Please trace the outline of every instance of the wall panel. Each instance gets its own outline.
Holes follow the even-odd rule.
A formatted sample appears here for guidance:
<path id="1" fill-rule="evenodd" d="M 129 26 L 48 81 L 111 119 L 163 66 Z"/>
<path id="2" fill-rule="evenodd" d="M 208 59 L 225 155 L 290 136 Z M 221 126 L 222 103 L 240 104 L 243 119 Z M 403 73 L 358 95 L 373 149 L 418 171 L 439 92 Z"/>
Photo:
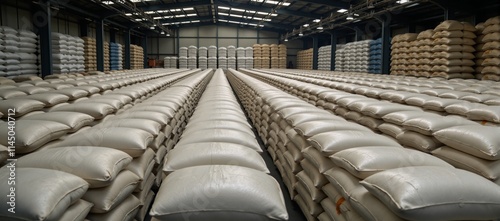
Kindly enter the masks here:
<path id="1" fill-rule="evenodd" d="M 200 38 L 199 41 L 199 47 L 207 47 L 212 45 L 216 46 L 217 42 L 217 38 Z"/>
<path id="2" fill-rule="evenodd" d="M 211 26 L 203 26 L 199 27 L 199 30 L 200 36 L 207 37 L 216 37 L 217 35 L 217 26 L 213 25 L 209 25 Z M 201 42 L 200 45 L 202 45 Z"/>

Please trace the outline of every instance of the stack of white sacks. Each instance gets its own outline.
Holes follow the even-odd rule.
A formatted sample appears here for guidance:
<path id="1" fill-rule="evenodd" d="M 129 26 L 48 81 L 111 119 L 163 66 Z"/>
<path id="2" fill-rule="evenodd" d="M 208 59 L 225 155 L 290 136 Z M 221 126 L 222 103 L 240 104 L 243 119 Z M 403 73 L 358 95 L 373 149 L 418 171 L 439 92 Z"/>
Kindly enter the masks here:
<path id="1" fill-rule="evenodd" d="M 208 47 L 208 68 L 217 69 L 217 47 L 212 45 Z"/>
<path id="2" fill-rule="evenodd" d="M 1 41 L 0 52 L 0 66 L 0 71 L 2 71 L 2 76 L 12 76 L 19 75 L 21 70 L 20 61 L 20 57 L 18 53 L 19 51 L 19 39 L 17 30 L 13 29 L 9 27 L 0 27 L 0 37 Z"/>
<path id="3" fill-rule="evenodd" d="M 251 69 L 254 67 L 254 61 L 253 56 L 254 56 L 253 52 L 253 48 L 251 47 L 246 47 L 245 50 L 245 54 L 246 60 L 245 58 L 246 63 L 245 61 L 246 68 Z"/>
<path id="4" fill-rule="evenodd" d="M 339 71 L 342 72 L 346 70 L 346 68 L 345 49 L 346 45 L 342 45 L 342 47 L 339 47 L 339 44 L 337 47 L 335 61 L 335 71 Z"/>
<path id="5" fill-rule="evenodd" d="M 245 52 L 245 48 L 241 47 L 238 47 L 236 50 L 237 65 L 237 69 L 244 68 L 246 68 L 246 61 Z"/>
<path id="6" fill-rule="evenodd" d="M 52 35 L 52 47 L 53 69 L 53 73 L 58 74 L 70 73 L 75 72 L 82 72 L 86 70 L 83 65 L 84 59 L 83 54 L 84 48 L 80 46 L 84 45 L 83 44 L 83 40 L 77 37 L 73 37 L 71 36 L 53 32 Z"/>
<path id="7" fill-rule="evenodd" d="M 177 57 L 170 57 L 170 68 L 177 68 Z"/>
<path id="8" fill-rule="evenodd" d="M 225 47 L 219 47 L 218 52 L 218 67 L 222 69 L 227 69 L 228 67 L 228 61 L 227 57 L 228 53 L 228 49 Z"/>
<path id="9" fill-rule="evenodd" d="M 227 68 L 237 69 L 236 68 L 236 47 L 235 47 L 231 45 L 227 46 Z"/>
<path id="10" fill-rule="evenodd" d="M 171 68 L 171 57 L 164 57 L 164 68 Z"/>
<path id="11" fill-rule="evenodd" d="M 370 57 L 370 42 L 373 40 L 366 40 L 362 41 L 356 42 L 355 64 L 354 71 L 361 72 L 368 72 L 369 66 L 368 68 Z"/>
<path id="12" fill-rule="evenodd" d="M 25 30 L 21 30 L 18 32 L 19 42 L 19 50 L 20 62 L 19 66 L 20 66 L 19 74 L 24 75 L 35 75 L 39 73 L 39 63 L 37 54 L 38 50 L 38 36 L 34 33 L 30 31 Z"/>
<path id="13" fill-rule="evenodd" d="M 207 60 L 208 51 L 207 47 L 200 47 L 198 50 L 198 58 L 199 62 L 198 66 L 199 68 L 204 70 L 207 69 L 208 65 L 208 58 Z M 191 70 L 191 67 L 190 68 Z"/>
<path id="14" fill-rule="evenodd" d="M 195 46 L 189 46 L 188 49 L 188 68 L 191 69 L 196 69 L 197 67 L 197 47 Z"/>
<path id="15" fill-rule="evenodd" d="M 318 70 L 330 70 L 331 66 L 331 45 L 327 45 L 319 48 L 318 59 Z"/>
<path id="16" fill-rule="evenodd" d="M 278 45 L 274 44 L 271 44 L 269 48 L 270 48 L 271 66 L 269 67 L 274 68 L 279 68 L 279 49 Z"/>
<path id="17" fill-rule="evenodd" d="M 186 47 L 180 47 L 179 50 L 179 68 L 183 69 L 187 69 L 188 67 L 188 57 L 187 59 L 188 53 L 188 48 Z"/>
<path id="18" fill-rule="evenodd" d="M 489 80 L 500 81 L 500 20 L 500 16 L 499 16 L 488 19 L 484 24 L 485 29 L 481 32 L 485 37 L 481 40 L 484 42 L 484 46 L 481 49 L 485 51 L 483 55 L 484 60 L 481 65 L 484 67 L 481 71 L 483 75 L 482 80 Z"/>

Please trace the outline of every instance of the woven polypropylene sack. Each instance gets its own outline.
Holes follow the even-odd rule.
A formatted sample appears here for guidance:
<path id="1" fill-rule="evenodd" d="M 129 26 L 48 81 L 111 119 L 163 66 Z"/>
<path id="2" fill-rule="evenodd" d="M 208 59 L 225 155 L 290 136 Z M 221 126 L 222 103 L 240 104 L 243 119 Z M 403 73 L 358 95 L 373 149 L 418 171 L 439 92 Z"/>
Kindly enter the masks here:
<path id="1" fill-rule="evenodd" d="M 160 220 L 183 220 L 188 217 L 192 220 L 264 220 L 268 219 L 287 220 L 288 216 L 281 191 L 277 182 L 271 176 L 256 170 L 243 167 L 214 165 L 216 166 L 201 166 L 191 167 L 175 171 L 168 176 L 163 182 L 157 195 L 151 210 L 150 215 Z M 203 198 L 207 202 L 202 205 L 191 199 L 199 197 Z"/>
<path id="2" fill-rule="evenodd" d="M 22 157 L 18 159 L 17 166 L 22 168 L 27 167 L 31 167 L 58 170 L 73 174 L 80 177 L 89 183 L 91 188 L 97 188 L 106 186 L 110 184 L 121 170 L 122 170 L 131 162 L 132 158 L 127 154 L 121 151 L 109 148 L 88 146 L 70 146 L 37 151 L 31 154 Z"/>
<path id="3" fill-rule="evenodd" d="M 72 204 L 79 200 L 87 190 L 89 186 L 84 180 L 74 175 L 64 172 L 46 169 L 32 168 L 19 168 L 15 170 L 16 174 L 16 189 L 14 198 L 9 201 L 15 203 L 15 213 L 9 212 L 8 209 L 11 208 L 7 202 L 1 205 L 0 219 L 5 220 L 58 220 L 68 208 Z M 0 185 L 0 193 L 5 196 L 12 195 L 8 182 L 2 182 Z M 7 181 L 9 178 L 10 169 L 5 167 L 0 170 L 0 179 Z"/>
<path id="4" fill-rule="evenodd" d="M 434 137 L 446 145 L 453 148 L 487 160 L 499 160 L 500 158 L 499 151 L 500 153 L 500 140 L 498 136 L 500 132 L 500 128 L 496 127 L 491 127 L 479 125 L 472 125 L 470 126 L 460 126 L 448 128 L 434 133 Z"/>
<path id="5" fill-rule="evenodd" d="M 211 143 L 198 143 L 183 145 L 178 145 L 168 153 L 165 159 L 165 163 L 163 169 L 167 173 L 188 167 L 206 165 L 234 165 L 251 168 L 267 173 L 270 173 L 265 163 L 261 156 L 254 150 L 245 146 L 236 144 L 216 142 Z"/>
<path id="6" fill-rule="evenodd" d="M 452 166 L 440 159 L 431 155 L 414 150 L 394 147 L 383 147 L 362 147 L 349 149 L 338 152 L 330 157 L 335 164 L 340 167 L 343 168 L 360 179 L 364 179 L 376 173 L 390 169 L 413 166 L 437 166 L 450 167 Z"/>
<path id="7" fill-rule="evenodd" d="M 424 166 L 420 167 L 410 167 L 394 169 L 378 173 L 367 178 L 360 182 L 364 187 L 386 205 L 395 213 L 402 218 L 409 220 L 487 220 L 498 219 L 500 216 L 500 187 L 492 182 L 480 176 L 470 172 L 458 169 L 442 167 Z"/>

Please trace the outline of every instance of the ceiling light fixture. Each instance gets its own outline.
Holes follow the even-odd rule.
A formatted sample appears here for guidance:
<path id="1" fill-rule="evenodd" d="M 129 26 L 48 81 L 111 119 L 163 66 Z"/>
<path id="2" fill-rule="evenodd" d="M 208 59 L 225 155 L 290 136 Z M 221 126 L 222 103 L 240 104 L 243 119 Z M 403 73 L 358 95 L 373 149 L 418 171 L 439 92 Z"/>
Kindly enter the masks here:
<path id="1" fill-rule="evenodd" d="M 304 24 L 303 27 L 309 27 L 309 24 Z"/>
<path id="2" fill-rule="evenodd" d="M 153 30 L 156 28 L 153 26 L 151 26 L 150 29 Z"/>
<path id="3" fill-rule="evenodd" d="M 370 9 L 374 9 L 375 7 L 372 0 L 367 0 L 367 8 Z"/>
<path id="4" fill-rule="evenodd" d="M 319 19 L 314 19 L 313 22 L 318 23 L 322 20 Z"/>
<path id="5" fill-rule="evenodd" d="M 170 35 L 170 33 L 167 33 L 166 36 L 169 37 Z"/>
<path id="6" fill-rule="evenodd" d="M 287 38 L 283 41 L 288 42 L 288 39 Z"/>
<path id="7" fill-rule="evenodd" d="M 317 28 L 318 30 L 322 30 L 325 29 L 321 26 L 318 26 Z"/>
<path id="8" fill-rule="evenodd" d="M 300 34 L 299 32 L 299 36 L 303 36 L 303 35 L 302 31 Z"/>
<path id="9" fill-rule="evenodd" d="M 163 31 L 162 30 L 160 34 L 163 35 L 166 33 Z"/>
<path id="10" fill-rule="evenodd" d="M 351 5 L 348 12 L 346 19 L 347 20 L 352 20 L 355 18 L 353 16 L 352 5 Z"/>

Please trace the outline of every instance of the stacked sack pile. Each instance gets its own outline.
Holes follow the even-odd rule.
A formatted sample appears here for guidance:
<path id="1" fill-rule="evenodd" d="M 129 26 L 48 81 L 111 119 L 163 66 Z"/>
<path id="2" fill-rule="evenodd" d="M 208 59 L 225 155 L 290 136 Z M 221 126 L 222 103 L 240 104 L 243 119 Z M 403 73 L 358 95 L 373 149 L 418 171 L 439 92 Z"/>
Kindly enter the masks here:
<path id="1" fill-rule="evenodd" d="M 447 79 L 454 78 L 461 78 L 465 79 L 474 78 L 473 74 L 475 71 L 473 67 L 475 64 L 474 60 L 475 56 L 474 57 L 475 47 L 474 49 L 476 35 L 473 33 L 476 31 L 475 27 L 468 23 L 451 20 L 448 20 L 441 23 L 435 28 L 433 37 L 434 41 L 432 64 L 433 64 L 431 77 L 439 77 Z"/>
<path id="2" fill-rule="evenodd" d="M 431 73 L 432 65 L 431 66 L 432 58 L 432 52 L 434 44 L 432 37 L 434 34 L 434 30 L 430 29 L 419 33 L 416 40 L 414 41 L 416 46 L 416 52 L 413 59 L 416 59 L 416 63 L 415 76 L 422 77 L 430 77 Z"/>
<path id="3" fill-rule="evenodd" d="M 103 46 L 104 50 L 104 71 L 110 71 L 110 44 L 108 42 L 104 42 Z"/>
<path id="4" fill-rule="evenodd" d="M 208 68 L 208 61 L 207 54 L 208 56 L 208 51 L 207 47 L 200 47 L 198 50 L 198 58 L 199 62 L 198 66 L 199 68 L 204 70 Z"/>
<path id="5" fill-rule="evenodd" d="M 342 72 L 346 70 L 345 49 L 346 45 L 342 45 L 343 46 L 339 47 L 340 45 L 337 45 L 337 49 L 335 53 L 336 53 L 335 60 L 335 71 L 339 71 Z"/>
<path id="6" fill-rule="evenodd" d="M 171 68 L 171 57 L 164 57 L 164 68 Z"/>
<path id="7" fill-rule="evenodd" d="M 297 68 L 299 69 L 308 70 L 312 70 L 313 64 L 312 65 L 313 57 L 313 49 L 311 48 L 312 49 L 303 50 L 298 52 L 297 55 Z"/>
<path id="8" fill-rule="evenodd" d="M 212 45 L 208 47 L 208 68 L 215 69 L 217 69 L 217 47 Z"/>
<path id="9" fill-rule="evenodd" d="M 0 76 L 13 76 L 18 75 L 21 68 L 19 65 L 20 63 L 20 58 L 18 54 L 19 50 L 19 37 L 17 36 L 18 32 L 14 29 L 9 27 L 0 27 Z"/>
<path id="10" fill-rule="evenodd" d="M 488 19 L 484 24 L 485 29 L 481 32 L 484 36 L 482 40 L 484 42 L 484 46 L 481 48 L 485 51 L 483 54 L 484 61 L 482 63 L 483 68 L 481 72 L 483 75 L 482 80 L 489 80 L 500 81 L 500 16 L 499 16 Z"/>
<path id="11" fill-rule="evenodd" d="M 85 70 L 86 72 L 93 71 L 97 70 L 97 60 L 96 55 L 97 51 L 96 44 L 96 40 L 95 38 L 87 37 L 81 37 L 84 41 L 84 46 Z"/>
<path id="12" fill-rule="evenodd" d="M 227 69 L 228 67 L 228 63 L 227 57 L 228 51 L 226 47 L 219 47 L 218 50 L 218 67 L 222 69 Z"/>
<path id="13" fill-rule="evenodd" d="M 282 69 L 286 69 L 287 63 L 287 49 L 286 45 L 282 44 L 280 44 L 279 46 L 278 44 L 279 52 L 278 56 L 279 58 L 279 68 Z"/>
<path id="14" fill-rule="evenodd" d="M 344 71 L 349 72 L 355 71 L 356 63 L 357 63 L 355 59 L 356 59 L 356 48 L 357 50 L 356 42 L 350 42 L 352 43 L 347 43 L 344 52 L 344 68 L 343 66 Z"/>
<path id="15" fill-rule="evenodd" d="M 259 44 L 254 44 L 253 47 L 254 68 L 262 68 L 262 61 L 261 57 L 262 57 L 261 45 Z"/>
<path id="16" fill-rule="evenodd" d="M 246 47 L 245 50 L 245 62 L 246 68 L 250 69 L 254 68 L 254 60 L 253 47 Z"/>
<path id="17" fill-rule="evenodd" d="M 482 71 L 485 68 L 482 64 L 485 58 L 484 59 L 484 54 L 485 50 L 483 49 L 485 44 L 484 39 L 485 35 L 483 34 L 482 33 L 485 27 L 484 28 L 484 23 L 479 23 L 475 26 L 476 30 L 476 41 L 475 50 L 476 48 L 475 57 L 475 74 L 477 79 L 482 79 L 483 76 Z"/>
<path id="18" fill-rule="evenodd" d="M 236 47 L 231 45 L 227 47 L 227 57 L 228 57 L 227 61 L 227 65 L 228 69 L 236 69 Z"/>
<path id="19" fill-rule="evenodd" d="M 262 68 L 266 69 L 270 68 L 271 64 L 271 49 L 269 45 L 267 44 L 262 44 L 261 47 L 261 64 Z"/>
<path id="20" fill-rule="evenodd" d="M 113 70 L 121 70 L 123 69 L 122 56 L 121 57 L 122 53 L 123 49 L 122 50 L 122 45 L 117 43 L 111 42 L 110 45 L 110 69 Z"/>
<path id="21" fill-rule="evenodd" d="M 359 41 L 355 43 L 356 47 L 355 59 L 354 71 L 361 72 L 368 72 L 369 67 L 370 53 L 370 44 L 372 40 L 366 40 L 362 41 Z"/>
<path id="22" fill-rule="evenodd" d="M 196 69 L 197 67 L 197 47 L 192 45 L 188 47 L 188 68 L 191 69 Z"/>
<path id="23" fill-rule="evenodd" d="M 323 46 L 319 48 L 318 57 L 318 70 L 327 70 L 329 71 L 331 67 L 331 45 L 326 45 L 328 46 Z"/>
<path id="24" fill-rule="evenodd" d="M 84 42 L 81 38 L 71 36 L 52 32 L 52 47 L 53 69 L 53 74 L 59 74 L 75 72 L 80 72 L 87 71 L 87 67 L 83 68 L 84 57 L 82 56 L 82 52 L 84 52 L 84 47 L 81 47 Z"/>
<path id="25" fill-rule="evenodd" d="M 279 68 L 279 49 L 278 45 L 274 44 L 271 44 L 270 47 L 271 64 L 271 68 Z"/>
<path id="26" fill-rule="evenodd" d="M 382 74 L 382 40 L 383 39 L 379 38 L 370 42 L 370 47 L 368 67 L 368 72 L 371 73 L 378 74 Z"/>
<path id="27" fill-rule="evenodd" d="M 237 47 L 239 48 L 236 48 L 237 68 L 238 69 L 243 68 L 247 68 L 246 65 L 246 61 L 245 48 L 241 47 Z"/>
<path id="28" fill-rule="evenodd" d="M 20 30 L 18 33 L 19 41 L 19 45 L 18 50 L 20 58 L 20 62 L 19 66 L 20 66 L 19 74 L 24 75 L 36 75 L 39 73 L 38 46 L 38 36 L 34 33 L 30 31 L 24 30 Z"/>
<path id="29" fill-rule="evenodd" d="M 409 70 L 408 68 L 409 64 L 409 56 L 410 42 L 411 42 L 417 39 L 418 34 L 412 33 L 408 33 L 394 36 L 391 42 L 391 75 L 409 75 Z"/>
<path id="30" fill-rule="evenodd" d="M 177 57 L 170 57 L 170 68 L 177 68 Z"/>
<path id="31" fill-rule="evenodd" d="M 142 47 L 137 45 L 130 45 L 131 55 L 131 69 L 143 69 L 144 67 L 144 51 Z"/>
<path id="32" fill-rule="evenodd" d="M 179 68 L 183 69 L 187 69 L 188 67 L 188 48 L 186 47 L 180 47 L 179 50 Z"/>

